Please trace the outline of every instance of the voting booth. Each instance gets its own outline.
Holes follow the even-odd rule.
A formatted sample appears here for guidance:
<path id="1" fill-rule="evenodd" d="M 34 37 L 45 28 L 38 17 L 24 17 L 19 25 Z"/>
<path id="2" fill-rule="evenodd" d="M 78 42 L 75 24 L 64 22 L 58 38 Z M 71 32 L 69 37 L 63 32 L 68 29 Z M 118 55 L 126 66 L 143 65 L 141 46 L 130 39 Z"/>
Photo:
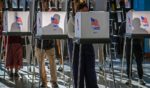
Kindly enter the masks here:
<path id="1" fill-rule="evenodd" d="M 36 35 L 39 36 L 61 36 L 59 37 L 67 36 L 66 32 L 65 34 L 65 30 L 66 30 L 64 25 L 65 23 L 66 12 L 40 12 L 38 13 L 37 14 L 37 31 Z"/>
<path id="2" fill-rule="evenodd" d="M 126 34 L 150 34 L 150 12 L 148 11 L 130 11 L 127 13 L 126 20 Z"/>
<path id="3" fill-rule="evenodd" d="M 75 38 L 82 39 L 80 40 L 87 39 L 108 39 L 110 38 L 109 33 L 109 13 L 104 11 L 95 11 L 91 12 L 78 12 L 75 16 Z"/>
<path id="4" fill-rule="evenodd" d="M 30 27 L 29 29 L 30 25 L 30 22 L 29 17 L 30 19 L 29 15 L 29 11 L 4 11 L 3 18 L 3 24 L 4 30 L 2 31 L 7 32 L 18 32 L 16 33 L 25 32 L 30 32 Z"/>

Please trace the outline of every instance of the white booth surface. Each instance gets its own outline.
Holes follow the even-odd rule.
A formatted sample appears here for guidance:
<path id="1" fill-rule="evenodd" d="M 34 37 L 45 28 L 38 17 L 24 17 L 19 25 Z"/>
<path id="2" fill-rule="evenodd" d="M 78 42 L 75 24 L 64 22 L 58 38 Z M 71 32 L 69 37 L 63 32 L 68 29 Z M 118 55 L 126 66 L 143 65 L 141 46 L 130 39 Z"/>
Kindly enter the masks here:
<path id="1" fill-rule="evenodd" d="M 3 23 L 4 31 L 7 32 L 30 32 L 30 28 L 28 27 L 30 27 L 29 12 L 27 11 L 4 11 L 3 18 Z"/>
<path id="2" fill-rule="evenodd" d="M 150 34 L 150 11 L 129 11 L 126 15 L 126 34 Z"/>
<path id="3" fill-rule="evenodd" d="M 84 39 L 108 39 L 109 37 L 109 13 L 104 11 L 94 11 L 92 12 L 78 12 L 75 16 L 75 38 Z"/>
<path id="4" fill-rule="evenodd" d="M 38 12 L 37 15 L 37 35 L 67 35 L 65 32 L 66 29 L 64 27 L 65 22 L 66 12 Z"/>

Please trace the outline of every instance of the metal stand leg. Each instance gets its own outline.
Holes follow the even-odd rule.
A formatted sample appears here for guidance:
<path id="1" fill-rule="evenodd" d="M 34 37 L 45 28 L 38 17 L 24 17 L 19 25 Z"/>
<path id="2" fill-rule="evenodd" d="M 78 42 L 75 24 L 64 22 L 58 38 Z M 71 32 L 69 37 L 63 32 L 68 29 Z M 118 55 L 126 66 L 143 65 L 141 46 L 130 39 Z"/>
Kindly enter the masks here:
<path id="1" fill-rule="evenodd" d="M 121 70 L 121 75 L 120 82 L 122 82 L 123 74 L 123 68 L 124 70 L 123 66 L 124 68 L 124 63 L 126 51 L 125 52 L 126 48 L 125 50 L 126 46 L 126 36 L 124 40 L 123 53 L 122 61 Z"/>
<path id="2" fill-rule="evenodd" d="M 73 76 L 74 78 L 72 69 L 73 65 L 72 67 L 73 63 L 73 62 L 75 58 L 74 59 L 75 47 L 75 43 L 73 41 L 73 48 L 72 57 L 69 57 L 72 59 L 72 63 L 71 64 L 71 60 L 69 60 L 71 68 L 70 66 L 70 69 L 71 73 L 70 84 L 71 86 L 71 77 L 72 79 L 73 88 L 75 88 L 74 84 L 74 80 Z M 70 87 L 69 86 L 69 88 L 70 88 Z"/>
<path id="3" fill-rule="evenodd" d="M 40 67 L 41 69 L 41 64 L 39 64 L 39 76 L 40 74 L 39 83 L 39 88 L 40 86 L 41 78 L 41 74 Z M 43 48 L 42 50 L 43 46 L 43 40 L 41 40 L 41 53 L 43 52 Z"/>
<path id="4" fill-rule="evenodd" d="M 105 67 L 106 69 L 105 65 L 105 61 L 104 57 L 105 59 L 104 52 L 105 51 L 103 51 L 103 65 L 104 77 L 105 84 L 105 88 L 107 88 L 108 84 L 107 83 L 107 79 L 106 70 Z M 103 49 L 104 50 L 104 44 L 102 47 L 102 51 Z M 108 53 L 107 52 L 107 54 L 108 54 Z"/>
<path id="5" fill-rule="evenodd" d="M 106 58 L 108 62 L 109 68 L 108 72 L 110 76 L 111 74 L 111 65 L 110 61 L 111 57 L 110 54 L 111 56 L 111 52 L 109 44 L 107 44 L 107 48 L 106 46 L 107 50 L 106 54 L 108 55 L 108 59 Z M 111 87 L 111 82 L 109 80 L 109 87 Z"/>
<path id="6" fill-rule="evenodd" d="M 67 39 L 67 45 L 68 47 L 67 52 L 68 50 L 69 59 L 70 71 L 70 77 L 68 81 L 69 81 L 69 83 L 68 87 L 70 88 L 71 86 L 72 73 L 72 65 L 71 61 L 72 57 L 71 58 L 70 52 L 69 43 Z"/>
<path id="7" fill-rule="evenodd" d="M 131 44 L 130 57 L 130 62 L 129 67 L 130 65 L 129 71 L 130 69 L 129 74 L 129 80 L 132 80 L 131 74 L 132 72 L 131 73 L 132 69 L 132 58 L 133 46 L 133 39 L 131 37 Z"/>
<path id="8" fill-rule="evenodd" d="M 4 37 L 2 36 L 1 46 L 1 50 L 0 53 L 1 51 L 0 56 L 1 60 L 0 58 L 0 64 L 2 64 L 2 59 L 4 59 L 3 56 L 3 42 L 4 38 L 3 40 Z"/>
<path id="9" fill-rule="evenodd" d="M 5 56 L 4 63 L 6 63 L 7 54 L 8 50 L 7 52 L 8 48 L 8 36 L 6 36 L 6 49 Z M 6 73 L 4 69 L 4 80 L 5 78 L 5 73 Z M 5 67 L 5 64 L 4 65 Z"/>
<path id="10" fill-rule="evenodd" d="M 27 36 L 25 36 L 25 51 L 26 51 L 26 58 L 27 60 L 29 59 L 27 58 Z M 27 70 L 29 69 L 29 63 L 27 63 Z M 27 72 L 29 78 L 29 72 Z M 28 61 L 27 61 L 28 62 Z"/>
<path id="11" fill-rule="evenodd" d="M 33 62 L 33 71 L 32 78 L 32 82 L 33 84 L 35 80 L 34 79 L 36 78 L 35 73 L 35 61 L 36 59 L 33 54 L 34 50 L 33 49 L 32 42 L 30 46 L 31 46 L 31 51 L 32 55 L 31 58 Z M 37 44 L 36 42 L 35 46 Z M 31 63 L 29 64 L 31 65 Z M 30 59 L 30 61 L 31 61 L 31 60 Z M 30 66 L 30 67 L 31 67 L 32 66 Z"/>
<path id="12" fill-rule="evenodd" d="M 81 52 L 82 48 L 82 44 L 80 44 L 79 47 L 79 60 L 78 73 L 78 77 L 77 84 L 77 88 L 80 88 L 80 76 L 81 72 L 80 71 L 81 67 L 81 63 L 82 59 L 81 54 L 82 50 Z"/>
<path id="13" fill-rule="evenodd" d="M 60 41 L 60 45 L 61 53 L 62 55 L 60 56 L 62 56 L 62 60 L 63 70 L 63 79 L 65 80 L 64 67 L 64 56 L 63 58 L 62 54 L 63 56 L 62 44 L 61 39 Z M 65 87 L 65 82 L 64 85 Z"/>
<path id="14" fill-rule="evenodd" d="M 116 88 L 115 78 L 114 71 L 113 61 L 112 60 L 111 53 L 110 53 L 111 65 L 112 72 L 113 78 L 113 83 L 115 88 Z M 109 47 L 109 52 L 111 52 L 111 51 Z M 110 48 L 110 45 L 109 46 Z"/>

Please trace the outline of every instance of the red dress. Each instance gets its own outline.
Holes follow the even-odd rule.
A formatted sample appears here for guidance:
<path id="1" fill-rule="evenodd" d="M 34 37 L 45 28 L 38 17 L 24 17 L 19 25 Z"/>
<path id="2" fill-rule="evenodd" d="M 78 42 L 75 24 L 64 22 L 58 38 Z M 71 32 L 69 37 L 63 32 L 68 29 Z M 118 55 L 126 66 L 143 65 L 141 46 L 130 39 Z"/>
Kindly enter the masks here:
<path id="1" fill-rule="evenodd" d="M 21 42 L 21 37 L 19 36 L 10 36 L 12 37 L 8 37 L 8 42 L 7 51 L 6 64 L 6 68 L 12 69 L 13 68 L 20 69 L 22 66 L 23 59 L 22 61 L 23 56 L 23 52 Z M 6 41 L 5 43 L 5 49 L 6 47 Z"/>

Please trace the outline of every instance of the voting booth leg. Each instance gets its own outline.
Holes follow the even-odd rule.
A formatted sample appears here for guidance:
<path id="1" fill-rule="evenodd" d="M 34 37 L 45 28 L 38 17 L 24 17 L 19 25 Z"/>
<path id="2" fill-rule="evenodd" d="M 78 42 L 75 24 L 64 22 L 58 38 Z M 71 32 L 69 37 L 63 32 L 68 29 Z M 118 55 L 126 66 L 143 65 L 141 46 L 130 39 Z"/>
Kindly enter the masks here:
<path id="1" fill-rule="evenodd" d="M 65 80 L 65 76 L 64 69 L 64 59 L 62 47 L 62 40 L 60 40 L 60 46 L 62 57 L 62 62 L 63 74 L 62 73 L 63 77 L 63 80 Z M 56 59 L 56 55 L 55 53 L 55 57 Z M 64 85 L 65 87 L 65 83 L 64 81 Z M 56 51 L 56 50 L 55 49 L 55 51 Z M 60 63 L 60 65 L 61 65 L 61 64 Z"/>
<path id="2" fill-rule="evenodd" d="M 129 67 L 130 65 L 129 72 L 129 80 L 132 80 L 131 74 L 132 74 L 131 70 L 132 72 L 132 58 L 133 46 L 133 38 L 131 38 L 131 43 L 130 56 L 130 62 Z"/>
<path id="3" fill-rule="evenodd" d="M 33 54 L 33 46 L 31 46 L 32 48 L 32 54 L 33 66 L 33 71 L 32 78 L 32 82 L 33 84 L 35 80 L 34 79 L 36 78 L 35 71 L 35 65 L 36 67 L 35 61 L 36 59 Z"/>
<path id="4" fill-rule="evenodd" d="M 30 79 L 30 72 L 32 76 L 32 83 L 34 83 L 35 75 L 35 67 L 34 63 L 36 63 L 34 61 L 35 59 L 33 60 L 33 53 L 33 49 L 31 41 L 30 41 L 28 46 L 27 41 L 27 36 L 25 36 L 25 43 L 26 49 L 26 58 L 28 61 L 27 72 L 28 70 L 28 76 Z M 32 59 L 33 61 L 33 65 L 32 67 L 31 65 L 31 61 Z M 29 52 L 27 51 L 28 49 L 29 46 L 31 52 Z M 29 59 L 27 56 L 28 56 L 27 53 L 29 53 Z M 33 68 L 33 72 L 31 72 L 32 70 Z M 30 56 L 31 53 L 31 58 Z"/>
<path id="5" fill-rule="evenodd" d="M 103 49 L 104 45 L 99 45 L 98 48 L 98 59 L 100 59 L 98 60 L 103 59 L 101 61 L 103 62 L 101 63 L 100 63 L 100 61 L 99 62 L 100 64 L 102 64 L 102 73 L 104 78 L 105 86 L 105 88 L 107 87 L 106 75 L 105 71 L 106 73 L 105 64 L 105 59 L 103 58 L 105 58 L 104 54 L 103 50 L 104 52 L 104 47 Z M 99 73 L 101 70 L 101 69 L 99 69 Z M 101 53 L 101 54 L 100 55 L 100 53 Z"/>
<path id="6" fill-rule="evenodd" d="M 36 60 L 38 59 L 36 57 L 34 52 L 35 52 L 35 50 L 33 50 L 33 47 L 35 48 L 35 46 L 37 46 L 37 41 L 35 40 L 35 46 L 31 46 L 32 47 L 33 74 L 32 74 L 32 83 L 34 83 L 35 80 L 34 79 L 36 79 L 35 68 L 36 67 Z M 39 80 L 39 83 L 40 83 L 40 80 Z M 34 44 L 32 43 L 31 45 Z M 31 60 L 30 60 L 31 61 Z M 40 78 L 39 78 L 40 79 Z"/>
<path id="7" fill-rule="evenodd" d="M 107 44 L 106 48 L 107 46 L 107 50 L 108 57 L 107 61 L 109 62 L 107 62 L 109 66 L 108 71 L 108 73 L 111 77 L 111 61 L 110 63 L 111 55 L 110 57 L 111 53 L 111 52 L 109 44 Z M 111 87 L 111 82 L 109 80 L 109 87 Z"/>
<path id="8" fill-rule="evenodd" d="M 82 48 L 82 44 L 79 44 L 79 59 L 78 72 L 78 77 L 77 84 L 77 88 L 80 88 L 80 72 L 81 70 L 80 71 L 81 67 L 81 63 L 82 59 L 81 54 L 82 50 L 81 52 Z"/>
<path id="9" fill-rule="evenodd" d="M 28 72 L 27 72 L 29 78 L 29 74 L 28 68 L 29 70 L 29 63 L 28 59 L 30 58 L 27 58 L 27 48 L 28 50 L 27 45 L 27 36 L 25 36 L 25 48 L 26 54 L 25 52 L 26 55 L 25 56 L 27 60 L 27 70 Z"/>
<path id="10" fill-rule="evenodd" d="M 105 60 L 107 59 L 104 59 L 105 58 L 107 58 L 104 56 L 109 56 L 109 53 L 106 51 L 108 51 L 107 44 L 104 44 L 103 48 L 104 52 L 102 53 L 104 54 L 105 51 L 106 53 L 106 55 L 103 55 L 103 67 L 104 73 L 105 86 L 105 88 L 106 88 L 110 85 L 107 84 L 107 80 L 106 67 Z M 104 47 L 106 47 L 105 50 L 104 49 Z"/>
<path id="11" fill-rule="evenodd" d="M 4 51 L 3 50 L 3 43 L 4 37 L 2 35 L 1 45 L 0 58 L 0 65 L 2 65 L 2 59 L 4 59 L 3 56 Z M 1 68 L 2 68 L 2 67 L 1 66 Z"/>
<path id="12" fill-rule="evenodd" d="M 71 87 L 71 83 L 72 73 L 72 69 L 71 58 L 69 50 L 69 47 L 68 47 L 67 51 L 69 56 L 69 60 L 70 70 L 70 77 L 68 81 L 69 81 L 69 83 L 68 87 L 70 88 Z M 67 46 L 69 46 L 69 44 L 68 43 L 68 39 L 67 41 Z"/>
<path id="13" fill-rule="evenodd" d="M 8 36 L 6 36 L 6 47 L 5 54 L 4 63 L 6 63 L 7 54 L 8 46 Z M 5 73 L 6 73 L 4 69 L 4 80 L 5 78 Z M 5 64 L 4 65 L 5 67 Z"/>
<path id="14" fill-rule="evenodd" d="M 39 82 L 39 86 L 40 88 L 41 78 L 42 78 L 41 75 L 42 74 L 40 70 L 41 66 L 42 67 L 40 63 L 39 64 L 39 76 L 40 74 Z M 41 52 L 43 52 L 43 48 L 42 50 L 43 44 L 43 40 L 41 40 Z"/>
<path id="15" fill-rule="evenodd" d="M 121 65 L 121 73 L 120 78 L 121 76 L 120 81 L 121 82 L 122 82 L 123 76 L 124 67 L 124 63 L 126 51 L 126 36 L 124 40 L 123 53 Z"/>
<path id="16" fill-rule="evenodd" d="M 113 79 L 113 83 L 115 88 L 116 88 L 115 77 L 114 73 L 114 69 L 112 57 L 111 55 L 110 44 L 109 45 L 109 50 L 110 54 L 109 52 L 110 56 L 109 54 L 111 61 L 111 67 Z"/>
<path id="17" fill-rule="evenodd" d="M 73 69 L 72 71 L 74 58 L 75 53 L 74 55 L 75 51 L 75 43 L 73 41 L 73 45 L 72 58 L 69 52 L 70 58 L 70 64 L 71 68 L 70 66 L 71 75 L 70 80 L 70 84 L 69 88 L 70 88 L 71 84 L 71 77 L 72 79 L 73 88 L 74 88 L 74 80 L 73 76 L 74 78 L 73 73 Z M 71 61 L 72 59 L 72 63 Z M 68 44 L 69 46 L 69 43 Z"/>

